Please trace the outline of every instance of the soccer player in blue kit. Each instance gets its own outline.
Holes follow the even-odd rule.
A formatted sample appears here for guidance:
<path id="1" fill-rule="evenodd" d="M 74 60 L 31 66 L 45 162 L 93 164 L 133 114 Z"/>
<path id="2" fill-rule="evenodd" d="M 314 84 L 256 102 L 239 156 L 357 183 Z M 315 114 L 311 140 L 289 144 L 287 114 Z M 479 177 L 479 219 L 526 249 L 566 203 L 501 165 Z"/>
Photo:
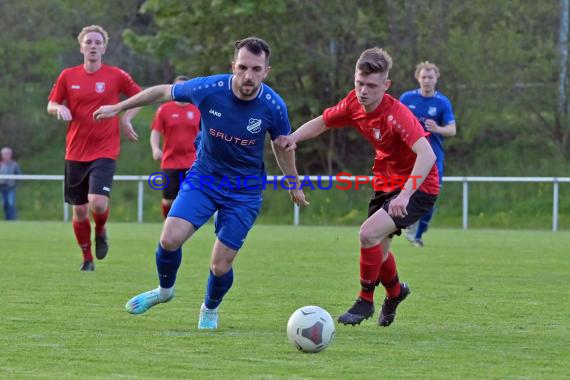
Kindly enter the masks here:
<path id="1" fill-rule="evenodd" d="M 165 222 L 156 253 L 156 262 L 160 287 L 135 296 L 126 303 L 128 313 L 141 314 L 157 304 L 170 301 L 174 295 L 174 284 L 182 256 L 181 245 L 217 211 L 215 229 L 217 237 L 212 252 L 204 302 L 201 306 L 198 325 L 198 329 L 216 329 L 218 325 L 218 307 L 234 282 L 232 264 L 260 210 L 262 202 L 262 190 L 266 176 L 263 158 L 265 135 L 269 133 L 272 140 L 272 147 L 278 164 L 285 175 L 298 179 L 294 154 L 278 146 L 279 139 L 291 133 L 291 128 L 285 103 L 278 94 L 263 82 L 269 71 L 270 46 L 263 40 L 255 37 L 248 37 L 235 43 L 232 73 L 194 78 L 184 83 L 150 87 L 139 94 L 117 104 L 99 108 L 94 114 L 95 119 L 109 118 L 125 110 L 161 101 L 176 101 L 193 103 L 200 110 L 202 117 L 202 132 L 197 158 L 184 181 Z M 303 206 L 308 205 L 301 189 L 291 189 L 290 195 L 293 202 Z"/>
<path id="2" fill-rule="evenodd" d="M 420 122 L 426 131 L 430 132 L 428 139 L 436 156 L 436 164 L 439 174 L 440 187 L 441 187 L 444 171 L 444 160 L 445 156 L 443 144 L 444 138 L 455 136 L 456 132 L 456 128 L 455 119 L 451 103 L 447 97 L 440 92 L 436 90 L 437 81 L 440 75 L 439 68 L 434 64 L 427 61 L 417 64 L 415 72 L 415 77 L 419 84 L 420 88 L 403 93 L 400 98 L 400 102 L 406 105 L 412 112 Z M 435 209 L 434 207 L 431 211 L 426 214 L 415 224 L 409 227 L 406 232 L 407 239 L 415 245 L 421 247 L 424 245 L 422 237 L 427 230 Z"/>

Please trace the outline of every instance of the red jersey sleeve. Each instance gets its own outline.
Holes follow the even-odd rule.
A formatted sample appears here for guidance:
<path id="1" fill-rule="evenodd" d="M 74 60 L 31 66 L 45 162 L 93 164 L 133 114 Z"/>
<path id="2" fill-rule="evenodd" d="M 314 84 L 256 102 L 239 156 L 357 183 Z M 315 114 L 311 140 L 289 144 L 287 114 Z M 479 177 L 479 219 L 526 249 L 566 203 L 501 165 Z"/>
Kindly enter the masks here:
<path id="1" fill-rule="evenodd" d="M 332 107 L 326 109 L 323 113 L 323 119 L 327 127 L 332 128 L 346 127 L 353 124 L 352 116 L 349 105 L 349 100 L 350 94 L 343 99 L 336 105 Z"/>
<path id="2" fill-rule="evenodd" d="M 156 112 L 150 129 L 155 130 L 161 133 L 164 133 L 164 126 L 163 119 L 162 115 L 164 110 L 164 105 L 161 105 Z"/>
<path id="3" fill-rule="evenodd" d="M 413 114 L 406 106 L 399 104 L 395 112 L 388 116 L 388 122 L 392 127 L 396 134 L 400 136 L 400 137 L 410 149 L 421 138 L 427 136 L 427 134 L 419 122 Z"/>
<path id="4" fill-rule="evenodd" d="M 133 96 L 141 91 L 141 87 L 136 83 L 128 73 L 121 69 L 119 69 L 120 71 L 122 80 L 121 91 L 129 97 Z"/>
<path id="5" fill-rule="evenodd" d="M 67 96 L 66 91 L 67 86 L 66 85 L 66 79 L 65 70 L 61 72 L 53 86 L 47 100 L 60 104 L 65 100 Z"/>

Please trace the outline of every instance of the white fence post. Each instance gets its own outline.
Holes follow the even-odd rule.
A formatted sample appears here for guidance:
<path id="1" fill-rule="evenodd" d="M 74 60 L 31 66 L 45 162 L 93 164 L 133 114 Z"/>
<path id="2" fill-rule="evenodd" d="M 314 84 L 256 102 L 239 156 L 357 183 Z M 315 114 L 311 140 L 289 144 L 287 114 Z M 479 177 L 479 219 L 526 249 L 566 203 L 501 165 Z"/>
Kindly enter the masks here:
<path id="1" fill-rule="evenodd" d="M 68 205 L 65 201 L 65 182 L 62 182 L 63 194 L 63 220 L 64 222 L 68 222 L 69 220 L 69 210 Z"/>
<path id="2" fill-rule="evenodd" d="M 143 181 L 139 179 L 138 183 L 137 212 L 137 219 L 138 223 L 142 223 L 143 221 L 143 210 L 144 194 L 144 190 Z"/>
<path id="3" fill-rule="evenodd" d="M 469 203 L 468 194 L 468 179 L 464 177 L 463 182 L 463 186 L 462 207 L 462 225 L 464 230 L 468 230 L 468 207 Z"/>
<path id="4" fill-rule="evenodd" d="M 300 208 L 298 204 L 294 203 L 294 226 L 298 226 L 299 225 L 300 213 Z"/>
<path id="5" fill-rule="evenodd" d="M 558 219 L 559 197 L 559 186 L 558 179 L 554 177 L 553 182 L 553 208 L 552 227 L 552 231 L 555 232 L 558 230 Z"/>

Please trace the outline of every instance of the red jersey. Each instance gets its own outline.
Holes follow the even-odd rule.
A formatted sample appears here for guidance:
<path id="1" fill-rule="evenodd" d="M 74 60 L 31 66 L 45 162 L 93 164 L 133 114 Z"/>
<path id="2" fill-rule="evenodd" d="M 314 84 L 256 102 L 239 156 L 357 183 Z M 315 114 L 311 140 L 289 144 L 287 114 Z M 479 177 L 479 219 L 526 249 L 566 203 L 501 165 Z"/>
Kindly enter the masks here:
<path id="1" fill-rule="evenodd" d="M 408 178 L 412 171 L 417 155 L 410 149 L 420 138 L 428 135 L 418 121 L 407 107 L 388 94 L 384 94 L 382 101 L 373 112 L 367 113 L 357 99 L 354 89 L 348 95 L 335 106 L 326 109 L 323 113 L 323 118 L 327 127 L 336 127 L 353 126 L 372 144 L 376 152 L 373 170 L 374 175 L 388 179 L 399 178 Z M 439 184 L 437 168 L 435 163 L 427 177 L 418 189 L 433 196 L 439 194 Z"/>
<path id="2" fill-rule="evenodd" d="M 131 78 L 129 74 L 119 68 L 102 64 L 101 68 L 95 72 L 91 73 L 86 72 L 83 65 L 76 66 L 63 70 L 56 81 L 48 98 L 51 101 L 61 104 L 65 103 L 71 112 L 72 118 L 67 128 L 65 160 L 81 161 L 86 162 L 101 158 L 117 159 L 120 149 L 119 117 L 97 121 L 93 120 L 93 114 L 100 106 L 114 104 L 120 102 L 120 93 L 130 97 L 141 91 L 139 85 Z"/>
<path id="3" fill-rule="evenodd" d="M 189 169 L 192 165 L 196 158 L 196 155 L 194 142 L 199 131 L 200 127 L 200 119 L 201 115 L 199 110 L 195 105 L 188 103 L 180 106 L 176 102 L 172 101 L 163 104 L 159 107 L 154 118 L 151 128 L 159 132 L 163 135 L 163 153 L 161 165 L 161 169 Z"/>

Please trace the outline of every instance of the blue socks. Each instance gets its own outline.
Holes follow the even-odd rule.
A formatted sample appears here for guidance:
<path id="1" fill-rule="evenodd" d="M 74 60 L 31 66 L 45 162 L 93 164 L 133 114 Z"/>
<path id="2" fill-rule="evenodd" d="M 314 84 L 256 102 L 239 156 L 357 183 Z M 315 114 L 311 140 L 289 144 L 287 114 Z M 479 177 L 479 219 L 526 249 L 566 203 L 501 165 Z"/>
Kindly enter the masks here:
<path id="1" fill-rule="evenodd" d="M 415 238 L 421 240 L 422 236 L 427 230 L 430 222 L 433 216 L 435 209 L 436 208 L 432 208 L 432 209 L 421 218 L 420 218 L 416 232 Z"/>
<path id="2" fill-rule="evenodd" d="M 182 252 L 181 247 L 174 251 L 166 251 L 159 243 L 156 253 L 156 264 L 161 288 L 169 288 L 173 287 L 176 279 L 176 274 L 179 267 L 181 263 L 182 256 Z"/>
<path id="3" fill-rule="evenodd" d="M 181 263 L 182 255 L 181 247 L 174 251 L 166 251 L 159 243 L 156 253 L 156 265 L 160 284 L 160 288 L 167 289 L 171 288 L 175 285 L 177 271 Z M 230 289 L 233 283 L 233 267 L 228 272 L 220 276 L 216 276 L 210 271 L 206 289 L 206 293 L 204 302 L 207 309 L 216 309 L 221 302 L 224 296 Z"/>
<path id="4" fill-rule="evenodd" d="M 206 293 L 204 302 L 206 307 L 209 309 L 216 309 L 222 301 L 223 297 L 228 292 L 231 287 L 233 283 L 233 267 L 228 272 L 220 276 L 215 276 L 211 270 L 209 276 L 206 289 Z"/>

